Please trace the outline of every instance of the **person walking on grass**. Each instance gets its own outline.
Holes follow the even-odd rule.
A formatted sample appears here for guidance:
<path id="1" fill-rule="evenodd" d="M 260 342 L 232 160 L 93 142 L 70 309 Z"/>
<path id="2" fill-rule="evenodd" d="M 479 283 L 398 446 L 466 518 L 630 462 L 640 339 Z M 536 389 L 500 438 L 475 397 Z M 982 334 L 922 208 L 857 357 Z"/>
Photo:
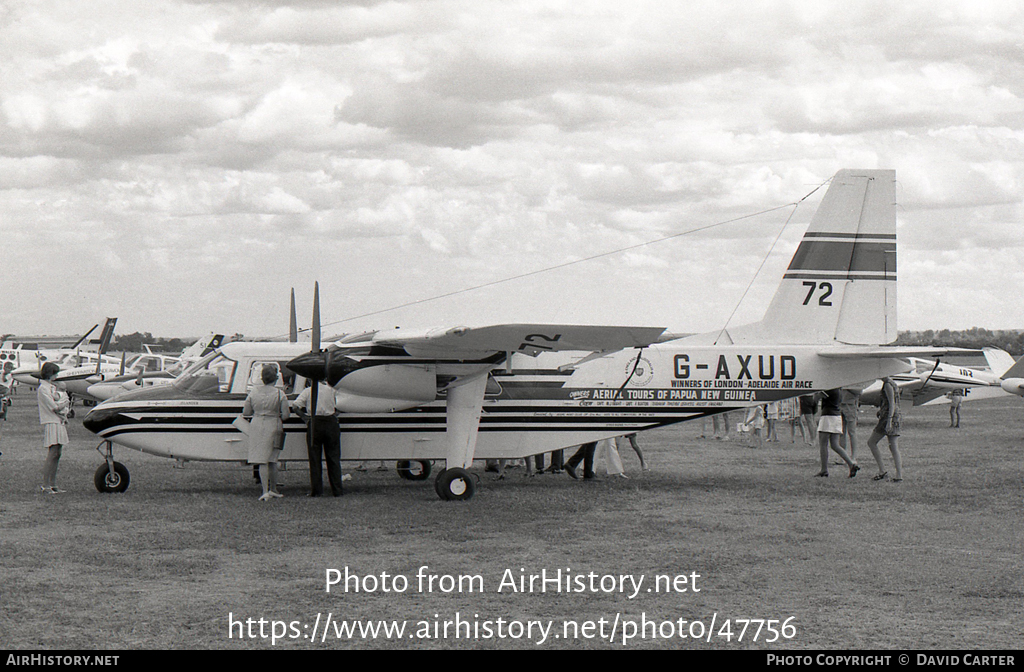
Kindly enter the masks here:
<path id="1" fill-rule="evenodd" d="M 854 478 L 861 467 L 850 457 L 840 445 L 839 439 L 843 432 L 842 414 L 840 408 L 840 401 L 841 397 L 839 388 L 824 392 L 821 402 L 821 415 L 817 429 L 818 433 L 821 469 L 817 477 L 828 477 L 828 452 L 830 448 L 840 456 L 849 467 L 849 477 Z"/>
<path id="2" fill-rule="evenodd" d="M 891 482 L 899 482 L 903 481 L 901 458 L 898 446 L 898 438 L 900 434 L 901 416 L 899 405 L 899 390 L 891 377 L 885 377 L 883 381 L 880 407 L 878 411 L 878 421 L 868 440 L 868 446 L 878 466 L 878 474 L 872 478 L 877 481 L 886 479 L 888 474 L 884 467 L 878 444 L 883 436 L 887 438 L 894 465 L 894 475 Z"/>

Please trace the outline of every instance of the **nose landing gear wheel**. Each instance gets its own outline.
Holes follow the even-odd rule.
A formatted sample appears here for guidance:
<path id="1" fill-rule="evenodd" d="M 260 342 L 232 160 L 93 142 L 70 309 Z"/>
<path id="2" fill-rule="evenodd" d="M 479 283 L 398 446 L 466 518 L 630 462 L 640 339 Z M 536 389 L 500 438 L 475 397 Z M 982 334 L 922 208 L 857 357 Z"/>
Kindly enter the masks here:
<path id="1" fill-rule="evenodd" d="M 456 467 L 442 471 L 435 482 L 435 489 L 441 498 L 450 501 L 464 501 L 472 498 L 476 490 L 476 478 L 464 469 Z"/>
<path id="2" fill-rule="evenodd" d="M 118 462 L 113 462 L 113 472 L 112 474 L 107 464 L 102 464 L 95 473 L 94 478 L 94 484 L 98 491 L 102 493 L 109 493 L 113 492 L 122 493 L 126 491 L 130 482 L 130 476 L 126 467 L 122 464 Z"/>

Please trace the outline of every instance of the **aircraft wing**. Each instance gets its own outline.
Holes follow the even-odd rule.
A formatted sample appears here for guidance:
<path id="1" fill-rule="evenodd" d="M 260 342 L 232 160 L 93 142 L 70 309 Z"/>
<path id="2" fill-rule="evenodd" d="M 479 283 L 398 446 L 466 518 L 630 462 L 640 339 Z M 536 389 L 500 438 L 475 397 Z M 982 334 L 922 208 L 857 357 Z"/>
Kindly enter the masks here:
<path id="1" fill-rule="evenodd" d="M 932 386 L 926 385 L 920 389 L 912 393 L 914 407 L 926 404 L 934 400 L 945 396 L 951 390 Z"/>
<path id="2" fill-rule="evenodd" d="M 665 329 L 660 327 L 585 326 L 577 325 L 525 324 L 505 324 L 474 328 L 466 327 L 420 331 L 397 329 L 376 334 L 372 341 L 374 345 L 401 347 L 411 356 L 451 359 L 480 359 L 502 352 L 517 352 L 530 355 L 554 351 L 574 351 L 607 352 L 636 347 L 645 347 L 658 342 Z"/>
<path id="3" fill-rule="evenodd" d="M 855 347 L 831 350 L 824 350 L 817 353 L 822 357 L 838 359 L 888 358 L 926 357 L 930 358 L 946 356 L 968 356 L 983 355 L 982 350 L 953 347 L 925 346 L 885 346 L 881 347 Z"/>

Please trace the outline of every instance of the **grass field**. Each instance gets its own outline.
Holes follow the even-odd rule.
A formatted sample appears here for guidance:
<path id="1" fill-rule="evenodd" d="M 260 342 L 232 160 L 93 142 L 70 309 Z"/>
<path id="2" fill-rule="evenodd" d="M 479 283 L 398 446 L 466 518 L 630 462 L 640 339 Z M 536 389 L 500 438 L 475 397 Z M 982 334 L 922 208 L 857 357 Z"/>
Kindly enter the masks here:
<path id="1" fill-rule="evenodd" d="M 285 634 L 309 633 L 317 619 L 409 619 L 402 639 L 279 639 L 276 648 L 536 648 L 539 637 L 475 639 L 434 638 L 433 622 L 460 618 L 478 623 L 535 619 L 555 622 L 544 648 L 621 648 L 628 622 L 673 622 L 674 637 L 630 640 L 628 648 L 904 649 L 1019 649 L 1024 612 L 1022 504 L 1024 405 L 1017 397 L 966 403 L 962 429 L 950 430 L 945 406 L 909 410 L 902 439 L 905 482 L 872 482 L 875 467 L 866 446 L 857 452 L 864 471 L 852 481 L 838 465 L 829 479 L 817 479 L 817 448 L 791 443 L 786 428 L 779 443 L 753 450 L 740 440 L 700 439 L 701 421 L 639 435 L 652 470 L 642 474 L 628 448 L 622 455 L 630 478 L 583 483 L 550 474 L 526 480 L 521 468 L 499 483 L 485 475 L 475 499 L 459 503 L 438 501 L 431 483 L 402 482 L 392 472 L 355 474 L 343 499 L 306 499 L 307 470 L 293 467 L 283 474 L 285 499 L 261 504 L 249 468 L 193 462 L 178 470 L 172 462 L 116 447 L 115 456 L 131 470 L 132 486 L 123 495 L 100 495 L 91 484 L 100 461 L 95 438 L 74 421 L 57 480 L 67 494 L 43 495 L 37 488 L 43 456 L 34 396 L 22 393 L 0 432 L 0 640 L 6 647 L 60 649 L 271 648 L 270 640 L 229 638 L 228 616 L 299 623 Z M 579 573 L 644 575 L 645 586 L 634 599 L 619 593 L 498 593 L 504 570 L 531 573 L 569 568 Z M 402 575 L 410 580 L 404 593 L 326 593 L 325 570 L 347 568 L 361 575 Z M 484 592 L 420 592 L 415 575 L 423 564 L 435 575 L 480 575 Z M 618 614 L 616 644 L 596 638 L 561 639 L 564 621 L 605 620 L 606 636 Z M 754 642 L 752 625 L 739 642 L 740 619 L 791 619 L 793 637 L 769 644 L 765 629 Z M 698 592 L 646 592 L 658 575 L 684 575 L 699 574 Z M 710 641 L 678 638 L 678 619 L 709 624 L 716 622 Z M 873 409 L 862 409 L 861 440 L 870 430 Z M 731 642 L 721 627 L 730 618 Z"/>

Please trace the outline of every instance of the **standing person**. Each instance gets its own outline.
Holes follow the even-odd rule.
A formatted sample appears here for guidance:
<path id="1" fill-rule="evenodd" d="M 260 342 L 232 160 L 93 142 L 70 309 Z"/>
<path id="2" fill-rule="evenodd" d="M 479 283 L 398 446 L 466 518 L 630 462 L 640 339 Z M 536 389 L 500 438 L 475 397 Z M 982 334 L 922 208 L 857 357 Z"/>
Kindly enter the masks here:
<path id="1" fill-rule="evenodd" d="M 577 451 L 564 463 L 563 467 L 566 473 L 573 479 L 578 479 L 575 469 L 582 460 L 584 464 L 584 479 L 592 479 L 596 478 L 594 471 L 594 459 L 596 446 L 597 442 L 590 442 L 581 445 Z"/>
<path id="2" fill-rule="evenodd" d="M 624 438 L 628 440 L 633 450 L 639 459 L 642 471 L 647 471 L 650 469 L 647 465 L 642 451 L 637 440 L 637 432 L 632 432 L 634 433 L 627 434 Z"/>
<path id="3" fill-rule="evenodd" d="M 899 390 L 891 377 L 885 377 L 883 381 L 880 406 L 878 412 L 879 419 L 868 440 L 868 446 L 877 464 L 879 472 L 872 480 L 884 480 L 887 476 L 878 447 L 878 443 L 883 436 L 887 437 L 894 464 L 895 476 L 891 481 L 900 483 L 903 479 L 902 472 L 901 458 L 898 448 L 898 438 L 900 434 L 901 414 L 899 406 Z"/>
<path id="4" fill-rule="evenodd" d="M 791 431 L 791 443 L 795 443 L 795 437 L 796 425 L 799 421 L 799 403 L 796 397 L 790 397 L 780 401 L 779 421 L 787 423 L 790 427 Z"/>
<path id="5" fill-rule="evenodd" d="M 248 463 L 258 465 L 259 475 L 263 490 L 260 501 L 283 497 L 278 491 L 277 476 L 277 463 L 283 444 L 283 421 L 289 418 L 289 405 L 285 393 L 274 385 L 278 379 L 278 370 L 276 366 L 266 364 L 261 371 L 262 385 L 254 386 L 246 398 L 242 414 L 244 418 L 251 419 L 248 436 Z"/>
<path id="6" fill-rule="evenodd" d="M 818 430 L 821 471 L 816 475 L 823 478 L 828 476 L 828 453 L 829 447 L 840 456 L 849 467 L 849 478 L 855 477 L 860 468 L 839 445 L 839 439 L 843 432 L 842 416 L 840 408 L 840 389 L 835 389 L 824 392 L 821 402 L 821 416 L 819 420 Z"/>
<path id="7" fill-rule="evenodd" d="M 547 470 L 547 473 L 557 474 L 563 472 L 564 458 L 564 451 L 560 449 L 556 451 L 551 451 L 551 463 Z"/>
<path id="8" fill-rule="evenodd" d="M 628 478 L 624 472 L 624 468 L 619 454 L 617 448 L 615 438 L 600 440 L 596 445 L 594 458 L 595 466 L 595 472 L 599 464 L 604 464 L 607 476 L 618 476 L 622 478 Z"/>
<path id="9" fill-rule="evenodd" d="M 309 463 L 311 492 L 306 496 L 318 497 L 323 495 L 322 462 L 326 458 L 328 477 L 333 496 L 337 497 L 343 495 L 340 459 L 340 431 L 335 408 L 336 398 L 334 388 L 320 381 L 316 408 L 312 409 L 311 386 L 304 389 L 291 405 L 303 418 L 307 423 L 307 447 Z"/>
<path id="10" fill-rule="evenodd" d="M 777 402 L 770 402 L 763 408 L 767 423 L 766 436 L 768 442 L 778 442 L 777 429 L 778 423 L 781 418 L 781 403 Z"/>
<path id="11" fill-rule="evenodd" d="M 763 448 L 762 429 L 765 424 L 764 405 L 758 405 L 747 408 L 744 424 L 750 433 L 748 440 L 748 446 L 753 447 L 756 437 L 757 448 Z"/>
<path id="12" fill-rule="evenodd" d="M 818 399 L 816 394 L 799 396 L 800 414 L 800 418 L 807 433 L 806 442 L 809 445 L 813 445 L 817 440 L 817 434 L 815 420 L 815 416 L 817 411 Z"/>
<path id="13" fill-rule="evenodd" d="M 730 413 L 727 411 L 712 416 L 713 422 L 714 438 L 718 440 L 727 439 L 729 438 L 730 426 Z M 719 434 L 720 422 L 722 427 L 724 427 L 724 436 Z"/>
<path id="14" fill-rule="evenodd" d="M 965 390 L 958 388 L 953 390 L 949 393 L 950 405 L 950 428 L 960 428 L 960 410 Z"/>
<path id="15" fill-rule="evenodd" d="M 851 459 L 856 461 L 856 453 L 857 443 L 856 436 L 859 408 L 859 403 L 862 390 L 855 388 L 841 388 L 840 409 L 843 421 L 843 434 L 840 439 L 840 446 L 847 450 Z"/>
<path id="16" fill-rule="evenodd" d="M 0 421 L 4 421 L 7 420 L 7 410 L 11 403 L 10 395 L 11 389 L 10 384 L 6 381 L 0 383 Z"/>
<path id="17" fill-rule="evenodd" d="M 66 426 L 70 405 L 68 395 L 53 383 L 53 379 L 59 372 L 59 366 L 52 362 L 44 362 L 38 375 L 40 383 L 37 389 L 37 395 L 40 423 L 43 427 L 43 444 L 48 452 L 43 468 L 41 491 L 51 494 L 56 494 L 66 492 L 56 487 L 56 475 L 63 446 L 67 445 L 69 441 Z"/>

